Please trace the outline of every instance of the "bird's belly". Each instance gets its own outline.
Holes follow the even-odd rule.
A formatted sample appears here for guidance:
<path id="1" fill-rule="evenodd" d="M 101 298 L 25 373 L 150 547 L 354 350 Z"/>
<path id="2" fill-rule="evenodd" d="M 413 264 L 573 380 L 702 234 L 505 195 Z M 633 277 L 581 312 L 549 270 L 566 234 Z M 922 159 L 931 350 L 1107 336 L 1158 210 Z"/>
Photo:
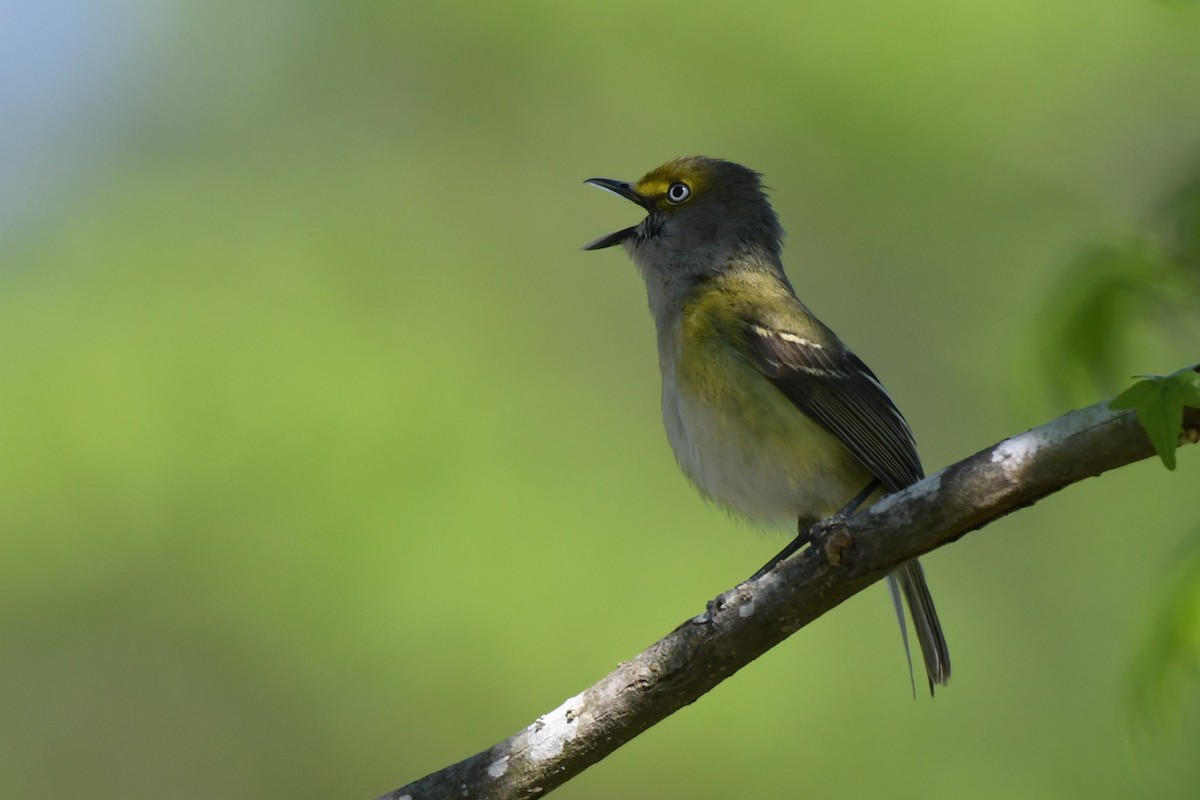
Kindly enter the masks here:
<path id="1" fill-rule="evenodd" d="M 762 526 L 794 526 L 798 517 L 822 518 L 839 510 L 867 485 L 871 476 L 839 440 L 798 409 L 782 392 L 748 364 L 740 361 L 722 373 L 731 380 L 709 381 L 697 392 L 695 384 L 675 382 L 675 388 L 664 385 L 663 414 L 668 438 L 681 468 L 702 493 L 720 505 Z"/>

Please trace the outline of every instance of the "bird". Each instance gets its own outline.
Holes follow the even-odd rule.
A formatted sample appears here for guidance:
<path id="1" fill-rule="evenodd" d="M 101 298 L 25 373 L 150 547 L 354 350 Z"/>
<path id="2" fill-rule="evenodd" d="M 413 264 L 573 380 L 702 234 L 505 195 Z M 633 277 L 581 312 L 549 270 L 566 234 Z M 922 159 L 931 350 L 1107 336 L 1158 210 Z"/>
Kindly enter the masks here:
<path id="1" fill-rule="evenodd" d="M 647 214 L 640 222 L 583 245 L 589 251 L 622 245 L 643 278 L 655 327 L 662 382 L 662 415 L 667 438 L 681 470 L 702 495 L 733 514 L 764 528 L 797 525 L 800 533 L 791 551 L 803 545 L 803 532 L 814 523 L 840 513 L 852 513 L 861 502 L 903 489 L 925 477 L 912 431 L 879 379 L 850 348 L 799 299 L 782 265 L 783 230 L 757 172 L 733 161 L 692 155 L 663 163 L 635 182 L 593 177 L 584 181 L 639 205 Z M 887 576 L 898 615 L 911 677 L 912 667 L 901 597 L 911 616 L 931 689 L 949 682 L 950 655 L 921 563 L 913 558 Z"/>

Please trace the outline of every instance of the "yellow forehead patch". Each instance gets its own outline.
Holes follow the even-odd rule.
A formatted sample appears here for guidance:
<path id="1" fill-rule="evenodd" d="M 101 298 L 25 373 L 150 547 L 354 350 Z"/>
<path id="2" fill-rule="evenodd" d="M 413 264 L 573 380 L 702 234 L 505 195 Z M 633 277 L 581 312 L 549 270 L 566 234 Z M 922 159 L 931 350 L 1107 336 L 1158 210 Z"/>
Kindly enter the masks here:
<path id="1" fill-rule="evenodd" d="M 691 189 L 694 196 L 704 191 L 707 186 L 711 173 L 710 162 L 706 159 L 695 157 L 684 157 L 665 163 L 648 172 L 635 186 L 636 191 L 641 195 L 660 201 L 664 199 L 668 189 L 673 183 L 682 182 Z"/>

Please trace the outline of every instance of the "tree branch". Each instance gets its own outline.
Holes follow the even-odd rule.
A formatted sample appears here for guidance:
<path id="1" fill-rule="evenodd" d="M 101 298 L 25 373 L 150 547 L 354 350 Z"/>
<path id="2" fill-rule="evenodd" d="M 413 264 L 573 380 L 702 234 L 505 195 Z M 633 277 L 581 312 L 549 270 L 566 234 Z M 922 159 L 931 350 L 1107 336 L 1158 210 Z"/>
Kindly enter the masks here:
<path id="1" fill-rule="evenodd" d="M 1155 454 L 1134 413 L 1110 411 L 1106 400 L 1004 441 L 953 465 L 837 524 L 821 526 L 816 546 L 807 547 L 760 578 L 737 586 L 710 603 L 709 612 L 691 619 L 587 689 L 497 745 L 383 796 L 379 800 L 425 800 L 467 797 L 490 800 L 541 797 L 675 711 L 692 702 L 794 632 L 892 571 L 895 567 L 1073 483 Z M 1200 439 L 1200 409 L 1185 409 L 1183 442 Z"/>

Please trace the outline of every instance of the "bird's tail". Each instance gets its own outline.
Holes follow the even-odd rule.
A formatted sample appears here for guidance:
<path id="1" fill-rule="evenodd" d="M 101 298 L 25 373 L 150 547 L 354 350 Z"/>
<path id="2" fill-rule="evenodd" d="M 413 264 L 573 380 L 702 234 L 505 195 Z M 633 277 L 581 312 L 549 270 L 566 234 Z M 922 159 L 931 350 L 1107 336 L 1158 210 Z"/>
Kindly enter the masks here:
<path id="1" fill-rule="evenodd" d="M 926 668 L 931 695 L 936 685 L 946 685 L 950 675 L 950 663 L 948 649 L 921 565 L 918 560 L 913 559 L 888 576 L 888 583 L 899 620 L 911 677 L 912 664 L 903 605 L 907 605 Z"/>

